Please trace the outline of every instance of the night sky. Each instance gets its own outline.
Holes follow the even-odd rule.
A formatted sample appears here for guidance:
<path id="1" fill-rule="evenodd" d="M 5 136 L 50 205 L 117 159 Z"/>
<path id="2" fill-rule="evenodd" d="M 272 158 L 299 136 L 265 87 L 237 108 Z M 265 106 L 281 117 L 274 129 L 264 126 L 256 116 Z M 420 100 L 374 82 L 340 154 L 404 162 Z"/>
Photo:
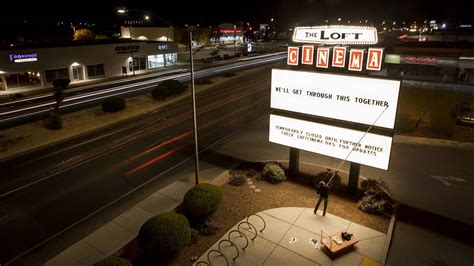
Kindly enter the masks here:
<path id="1" fill-rule="evenodd" d="M 383 19 L 410 20 L 422 21 L 431 18 L 462 21 L 472 21 L 474 14 L 474 0 L 435 0 L 396 0 L 392 1 L 372 0 L 353 1 L 349 0 L 257 0 L 210 1 L 142 0 L 103 1 L 99 0 L 54 1 L 37 1 L 27 4 L 23 1 L 2 1 L 0 23 L 16 23 L 25 19 L 40 22 L 66 20 L 75 18 L 92 20 L 99 23 L 117 21 L 117 15 L 115 11 L 118 7 L 125 6 L 129 9 L 141 9 L 148 10 L 168 19 L 179 25 L 199 23 L 204 26 L 225 22 L 245 21 L 262 23 L 274 17 L 277 25 L 283 28 L 293 26 L 297 23 L 301 25 L 305 24 L 320 23 L 327 19 L 334 21 L 338 16 L 345 20 L 357 21 L 366 19 L 379 21 Z"/>

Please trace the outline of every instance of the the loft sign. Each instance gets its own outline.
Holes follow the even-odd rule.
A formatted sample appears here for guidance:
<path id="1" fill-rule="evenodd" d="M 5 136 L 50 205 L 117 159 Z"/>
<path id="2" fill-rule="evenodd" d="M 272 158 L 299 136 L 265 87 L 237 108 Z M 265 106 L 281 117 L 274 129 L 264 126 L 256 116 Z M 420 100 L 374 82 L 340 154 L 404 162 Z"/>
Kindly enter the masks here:
<path id="1" fill-rule="evenodd" d="M 375 27 L 356 26 L 334 25 L 324 25 L 326 26 L 296 27 L 294 30 L 293 41 L 299 43 L 306 43 L 327 44 L 331 45 L 338 44 L 360 44 L 358 45 L 376 44 L 378 41 L 377 31 Z"/>

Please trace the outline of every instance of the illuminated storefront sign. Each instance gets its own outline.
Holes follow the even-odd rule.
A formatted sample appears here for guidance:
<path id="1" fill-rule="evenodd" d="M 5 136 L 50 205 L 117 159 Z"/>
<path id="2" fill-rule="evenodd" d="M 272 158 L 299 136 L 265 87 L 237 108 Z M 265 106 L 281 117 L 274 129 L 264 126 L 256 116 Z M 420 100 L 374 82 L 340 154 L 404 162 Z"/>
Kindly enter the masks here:
<path id="1" fill-rule="evenodd" d="M 271 108 L 330 118 L 371 125 L 377 120 L 375 126 L 392 129 L 394 128 L 395 119 L 398 102 L 400 85 L 400 81 L 376 78 L 369 78 L 299 71 L 272 69 L 271 96 Z"/>
<path id="2" fill-rule="evenodd" d="M 353 162 L 362 164 L 385 170 L 388 170 L 391 151 L 392 137 L 369 133 L 338 127 L 281 116 L 271 114 L 270 117 L 269 140 L 271 142 L 320 154 L 333 157 L 340 159 L 344 159 L 348 156 L 347 160 Z"/>
<path id="3" fill-rule="evenodd" d="M 139 45 L 125 45 L 123 46 L 116 46 L 115 48 L 115 52 L 118 54 L 134 53 L 139 51 L 140 47 Z"/>
<path id="4" fill-rule="evenodd" d="M 298 27 L 294 29 L 293 42 L 305 43 L 328 44 L 332 45 L 343 44 L 376 44 L 378 41 L 377 31 L 375 27 L 354 26 L 334 25 L 329 26 Z"/>
<path id="5" fill-rule="evenodd" d="M 228 30 L 223 29 L 219 30 L 221 32 L 219 33 L 226 34 L 241 33 L 241 30 Z"/>
<path id="6" fill-rule="evenodd" d="M 164 45 L 158 45 L 158 50 L 167 50 L 168 49 L 168 45 L 166 44 L 162 44 Z"/>
<path id="7" fill-rule="evenodd" d="M 38 54 L 36 53 L 33 53 L 29 54 L 9 54 L 9 58 L 10 62 L 20 63 L 27 62 L 33 62 L 38 60 Z"/>
<path id="8" fill-rule="evenodd" d="M 405 56 L 403 60 L 404 63 L 407 64 L 411 64 L 430 65 L 436 65 L 437 63 L 437 61 L 435 57 L 431 57 L 413 56 Z"/>
<path id="9" fill-rule="evenodd" d="M 365 61 L 365 70 L 380 71 L 382 67 L 383 57 L 383 48 L 369 48 L 367 51 L 366 61 L 365 58 L 365 50 L 361 49 L 350 49 L 349 51 L 348 70 L 353 71 L 361 71 Z M 347 47 L 342 47 L 336 46 L 332 48 L 333 51 L 332 56 L 332 64 L 329 63 L 331 58 L 330 55 L 331 48 L 325 47 L 316 48 L 316 68 L 327 68 L 330 66 L 336 68 L 342 68 L 346 67 Z M 303 45 L 302 48 L 301 64 L 312 65 L 313 63 L 315 49 L 314 46 L 307 45 Z M 288 47 L 287 64 L 290 65 L 295 66 L 299 65 L 299 47 Z"/>

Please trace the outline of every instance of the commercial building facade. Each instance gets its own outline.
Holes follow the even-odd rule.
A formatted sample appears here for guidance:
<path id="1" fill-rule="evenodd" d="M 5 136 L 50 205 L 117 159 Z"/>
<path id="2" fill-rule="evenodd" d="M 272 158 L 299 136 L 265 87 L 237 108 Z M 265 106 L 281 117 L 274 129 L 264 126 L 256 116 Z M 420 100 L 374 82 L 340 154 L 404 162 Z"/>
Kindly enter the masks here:
<path id="1" fill-rule="evenodd" d="M 177 60 L 177 43 L 169 42 L 131 41 L 114 41 L 116 42 L 81 44 L 76 44 L 54 47 L 23 48 L 8 50 L 0 50 L 0 89 L 5 90 L 15 88 L 37 88 L 50 87 L 54 79 L 69 78 L 73 84 L 86 80 L 97 79 L 123 75 L 138 74 L 176 64 Z"/>
<path id="2" fill-rule="evenodd" d="M 420 80 L 467 84 L 474 85 L 474 48 L 457 48 L 453 47 L 449 48 L 431 47 L 405 47 L 395 47 L 394 52 L 386 54 L 385 59 L 385 64 L 388 76 L 400 78 Z"/>

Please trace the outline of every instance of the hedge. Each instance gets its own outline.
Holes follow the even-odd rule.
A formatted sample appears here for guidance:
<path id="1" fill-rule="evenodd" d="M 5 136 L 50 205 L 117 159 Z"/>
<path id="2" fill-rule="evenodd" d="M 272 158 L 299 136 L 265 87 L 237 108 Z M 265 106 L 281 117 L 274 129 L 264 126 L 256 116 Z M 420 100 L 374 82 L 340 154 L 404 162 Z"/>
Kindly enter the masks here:
<path id="1" fill-rule="evenodd" d="M 219 206 L 223 199 L 223 194 L 220 188 L 216 186 L 209 184 L 199 184 L 187 192 L 184 197 L 183 204 L 184 209 L 187 216 L 194 221 L 204 219 L 218 210 Z"/>
<path id="2" fill-rule="evenodd" d="M 138 242 L 145 256 L 145 257 L 152 258 L 169 257 L 174 255 L 190 244 L 191 232 L 190 224 L 184 215 L 172 212 L 163 213 L 151 218 L 144 223 L 140 229 L 138 237 Z"/>

